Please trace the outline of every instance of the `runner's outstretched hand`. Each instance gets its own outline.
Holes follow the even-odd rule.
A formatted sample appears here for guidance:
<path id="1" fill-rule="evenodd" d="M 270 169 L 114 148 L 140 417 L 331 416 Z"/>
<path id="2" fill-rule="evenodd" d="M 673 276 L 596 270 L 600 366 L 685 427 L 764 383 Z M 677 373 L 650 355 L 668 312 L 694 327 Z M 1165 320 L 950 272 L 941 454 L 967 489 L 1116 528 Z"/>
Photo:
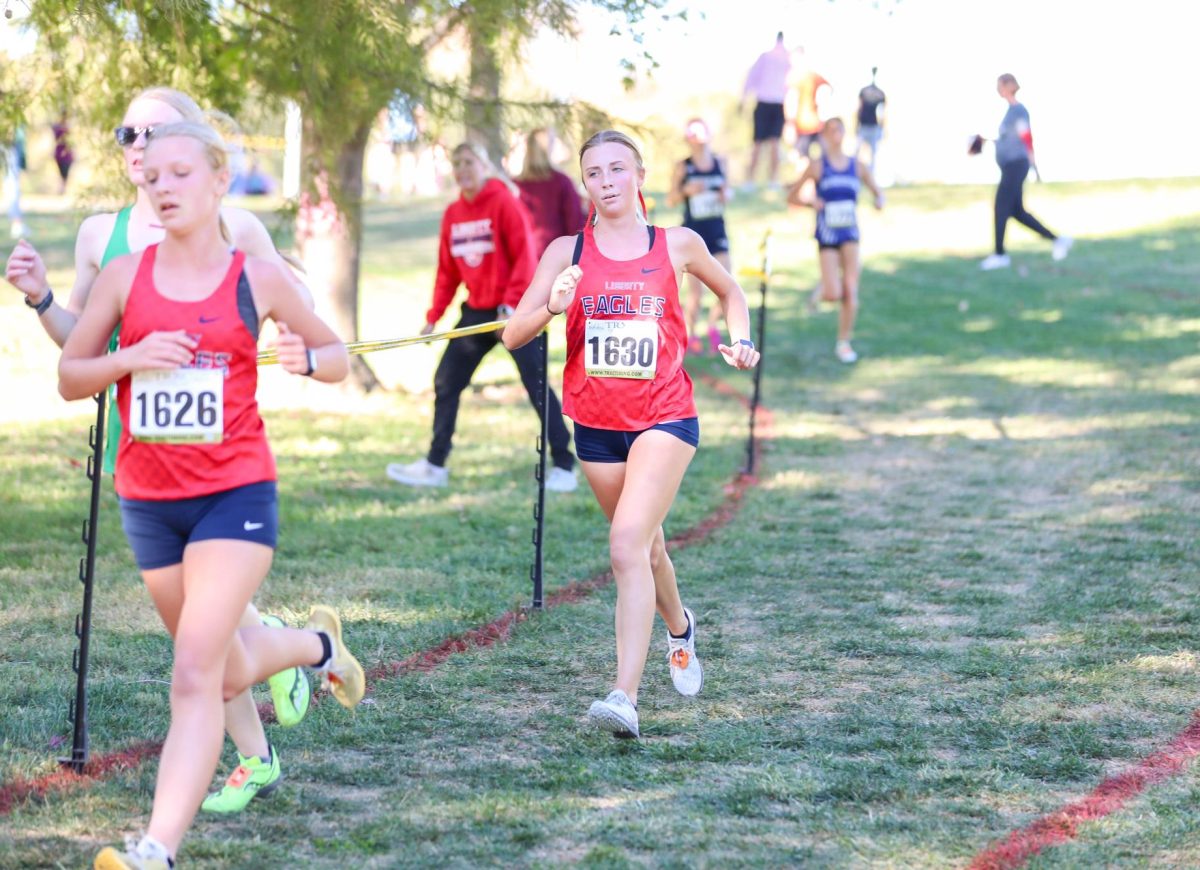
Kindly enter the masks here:
<path id="1" fill-rule="evenodd" d="M 718 344 L 718 350 L 726 363 L 738 369 L 744 370 L 754 368 L 760 360 L 760 353 L 752 347 L 739 342 L 732 345 Z"/>

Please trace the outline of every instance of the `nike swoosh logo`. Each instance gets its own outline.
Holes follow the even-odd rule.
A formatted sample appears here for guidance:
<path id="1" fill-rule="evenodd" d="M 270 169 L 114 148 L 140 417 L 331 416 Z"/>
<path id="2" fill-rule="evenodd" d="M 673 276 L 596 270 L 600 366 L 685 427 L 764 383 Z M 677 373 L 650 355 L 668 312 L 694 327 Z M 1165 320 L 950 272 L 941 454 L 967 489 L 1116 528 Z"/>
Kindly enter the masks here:
<path id="1" fill-rule="evenodd" d="M 200 323 L 205 324 L 214 322 L 218 321 L 221 317 L 206 317 L 202 315 L 199 318 Z"/>
<path id="2" fill-rule="evenodd" d="M 264 527 L 264 523 L 253 523 L 249 521 L 245 521 L 243 527 L 245 531 L 253 531 L 258 530 Z"/>
<path id="3" fill-rule="evenodd" d="M 648 268 L 643 267 L 640 272 L 644 275 L 652 273 L 658 271 L 662 269 L 662 267 Z"/>

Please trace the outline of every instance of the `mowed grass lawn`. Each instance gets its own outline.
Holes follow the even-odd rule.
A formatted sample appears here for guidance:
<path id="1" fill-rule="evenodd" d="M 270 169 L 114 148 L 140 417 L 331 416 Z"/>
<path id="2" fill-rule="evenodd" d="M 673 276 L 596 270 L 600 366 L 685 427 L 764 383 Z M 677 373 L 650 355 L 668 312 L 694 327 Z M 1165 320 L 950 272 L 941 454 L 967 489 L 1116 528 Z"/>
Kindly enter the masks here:
<path id="1" fill-rule="evenodd" d="M 961 867 L 983 849 L 1133 765 L 1185 729 L 1200 699 L 1200 612 L 1196 609 L 1200 233 L 1195 214 L 1200 181 L 1032 186 L 1030 209 L 1079 241 L 1062 264 L 1020 227 L 1010 229 L 1015 269 L 982 275 L 976 267 L 990 236 L 988 189 L 895 189 L 884 214 L 864 214 L 866 265 L 856 367 L 833 360 L 834 313 L 806 313 L 803 300 L 816 277 L 810 215 L 789 213 L 766 195 L 736 200 L 731 218 L 737 262 L 752 265 L 763 230 L 774 228 L 776 279 L 770 299 L 763 400 L 775 415 L 758 477 L 730 525 L 674 556 L 687 603 L 696 610 L 707 684 L 699 698 L 683 699 L 670 688 L 660 624 L 640 700 L 644 739 L 631 744 L 584 731 L 586 704 L 605 693 L 614 669 L 612 588 L 523 620 L 505 643 L 460 654 L 435 670 L 379 680 L 354 714 L 323 697 L 298 728 L 268 728 L 284 762 L 285 786 L 235 819 L 200 817 L 179 858 L 191 867 L 658 866 Z M 496 351 L 464 404 L 449 490 L 430 493 L 397 488 L 382 474 L 386 462 L 420 456 L 428 441 L 432 352 L 397 350 L 371 360 L 392 390 L 359 400 L 265 373 L 262 392 L 281 477 L 283 539 L 258 603 L 298 624 L 315 601 L 341 608 L 351 643 L 368 666 L 400 660 L 528 601 L 534 420 L 510 364 Z M 0 778 L 7 783 L 53 772 L 64 735 L 86 482 L 80 469 L 89 404 L 64 412 L 52 389 L 55 355 L 14 292 L 0 293 L 7 402 L 0 441 Z M 166 733 L 170 647 L 132 565 L 107 481 L 102 513 L 93 653 L 92 752 L 100 757 Z M 20 806 L 0 820 L 0 866 L 75 866 L 148 821 L 154 761 Z M 1035 858 L 1030 867 L 1200 865 L 1200 773 L 1190 767 Z M 371 208 L 365 254 L 363 336 L 391 337 L 416 331 L 428 296 L 439 202 Z M 676 535 L 716 510 L 744 458 L 745 414 L 734 401 L 698 386 L 704 441 L 667 526 Z M 547 584 L 551 590 L 606 568 L 606 526 L 586 489 L 548 500 Z M 68 286 L 72 215 L 33 216 L 59 288 Z M 694 366 L 748 393 L 751 379 L 703 358 Z"/>

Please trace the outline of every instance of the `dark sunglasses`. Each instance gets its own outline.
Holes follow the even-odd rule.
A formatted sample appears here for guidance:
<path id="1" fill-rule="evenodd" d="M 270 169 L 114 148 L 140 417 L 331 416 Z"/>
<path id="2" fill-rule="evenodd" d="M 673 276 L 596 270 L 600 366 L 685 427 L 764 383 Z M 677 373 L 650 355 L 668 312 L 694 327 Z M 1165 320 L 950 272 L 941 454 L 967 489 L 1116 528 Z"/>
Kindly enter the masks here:
<path id="1" fill-rule="evenodd" d="M 155 128 L 152 126 L 141 127 L 125 126 L 121 126 L 116 128 L 114 132 L 117 143 L 121 146 L 126 148 L 132 146 L 142 134 L 145 134 L 147 141 Z"/>

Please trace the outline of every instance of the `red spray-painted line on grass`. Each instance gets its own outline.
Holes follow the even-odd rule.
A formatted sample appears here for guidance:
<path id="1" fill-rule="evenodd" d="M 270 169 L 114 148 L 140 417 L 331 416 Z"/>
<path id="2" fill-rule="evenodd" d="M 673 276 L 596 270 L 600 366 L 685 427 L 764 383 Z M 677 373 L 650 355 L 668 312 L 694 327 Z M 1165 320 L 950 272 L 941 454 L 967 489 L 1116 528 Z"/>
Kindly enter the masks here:
<path id="1" fill-rule="evenodd" d="M 1039 819 L 1009 835 L 1004 841 L 978 854 L 969 865 L 969 870 L 1015 870 L 1043 849 L 1076 838 L 1081 823 L 1102 818 L 1118 810 L 1149 786 L 1179 774 L 1191 759 L 1200 754 L 1200 711 L 1195 711 L 1189 725 L 1165 748 L 1145 758 L 1129 771 L 1106 779 L 1085 797 Z"/>
<path id="2" fill-rule="evenodd" d="M 81 775 L 65 770 L 30 780 L 15 780 L 0 787 L 0 818 L 26 800 L 40 798 L 48 793 L 95 781 L 117 770 L 135 766 L 160 751 L 162 742 L 141 742 L 130 748 L 94 758 Z M 508 638 L 514 625 L 527 617 L 523 610 L 510 610 L 487 624 L 448 638 L 431 648 L 415 653 L 403 660 L 378 664 L 366 671 L 367 681 L 372 682 L 406 673 L 431 671 L 455 655 L 474 649 L 487 648 Z M 667 540 L 668 547 L 674 550 L 699 543 L 732 520 L 738 511 L 743 494 L 758 481 L 752 476 L 741 474 L 725 486 L 725 499 L 715 510 L 695 526 Z M 571 583 L 549 594 L 544 603 L 546 608 L 579 602 L 612 581 L 611 571 L 602 571 L 589 578 Z M 698 379 L 720 395 L 736 399 L 748 407 L 748 401 L 732 387 L 712 376 L 698 375 Z M 755 444 L 756 466 L 761 440 L 770 437 L 773 418 L 770 411 L 760 406 L 756 411 L 756 426 L 761 438 Z M 274 709 L 270 703 L 259 704 L 260 714 L 266 722 L 274 721 Z"/>
<path id="3" fill-rule="evenodd" d="M 19 805 L 30 799 L 39 799 L 53 792 L 60 792 L 98 780 L 118 771 L 135 767 L 146 759 L 159 753 L 162 741 L 145 741 L 125 749 L 92 759 L 80 774 L 66 768 L 31 780 L 15 780 L 0 788 L 0 817 L 7 815 Z"/>
<path id="4" fill-rule="evenodd" d="M 455 655 L 473 649 L 486 648 L 508 638 L 514 625 L 526 618 L 524 610 L 511 610 L 489 623 L 445 640 L 435 647 L 416 653 L 401 661 L 380 664 L 367 671 L 367 680 L 372 681 L 405 673 L 431 671 Z M 740 474 L 725 487 L 726 498 L 715 510 L 695 526 L 676 535 L 667 541 L 668 547 L 673 550 L 699 543 L 732 520 L 747 489 L 757 482 L 754 477 Z M 613 579 L 611 571 L 605 570 L 583 580 L 573 582 L 549 594 L 544 603 L 546 609 L 580 601 L 609 584 Z M 748 406 L 746 398 L 724 382 L 710 376 L 700 375 L 699 379 L 720 395 L 734 398 Z M 760 406 L 756 411 L 756 425 L 763 438 L 769 437 L 773 420 L 771 413 Z M 756 442 L 756 460 L 761 442 Z"/>
<path id="5" fill-rule="evenodd" d="M 405 673 L 431 671 L 455 655 L 474 649 L 486 648 L 508 638 L 515 624 L 527 618 L 524 610 L 510 610 L 492 622 L 459 635 L 448 638 L 435 647 L 416 653 L 401 661 L 379 664 L 367 671 L 368 682 Z M 704 541 L 715 531 L 729 523 L 736 514 L 745 491 L 757 482 L 756 477 L 740 474 L 724 488 L 726 497 L 718 507 L 698 524 L 670 538 L 666 544 L 672 551 Z M 551 593 L 544 602 L 544 608 L 550 608 L 580 601 L 609 584 L 613 578 L 611 571 L 605 570 L 583 580 L 573 582 Z M 702 373 L 696 377 L 719 395 L 736 399 L 748 408 L 748 400 L 725 382 Z M 769 437 L 774 417 L 761 405 L 756 411 L 756 425 L 763 438 Z M 761 443 L 760 439 L 755 445 L 756 459 Z"/>

